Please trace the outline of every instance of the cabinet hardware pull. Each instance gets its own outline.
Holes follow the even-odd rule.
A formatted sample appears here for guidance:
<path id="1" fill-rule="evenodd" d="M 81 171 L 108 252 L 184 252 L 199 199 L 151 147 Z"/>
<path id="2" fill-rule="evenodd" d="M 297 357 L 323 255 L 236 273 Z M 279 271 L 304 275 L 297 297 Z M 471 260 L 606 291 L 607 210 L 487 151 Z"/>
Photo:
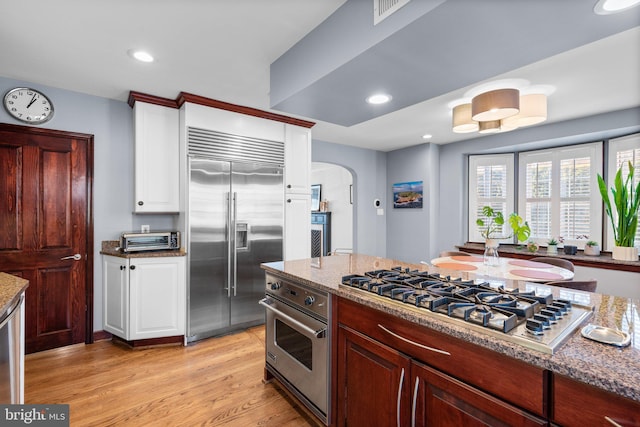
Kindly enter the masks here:
<path id="1" fill-rule="evenodd" d="M 325 338 L 326 336 L 327 329 L 325 328 L 318 330 L 314 330 L 308 326 L 277 309 L 271 306 L 269 299 L 265 298 L 258 302 L 258 303 L 282 318 L 295 325 L 302 329 L 309 334 L 310 334 L 317 338 Z"/>
<path id="2" fill-rule="evenodd" d="M 289 184 L 288 183 L 287 188 L 292 188 L 291 184 Z"/>
<path id="3" fill-rule="evenodd" d="M 142 201 L 138 201 L 138 203 L 136 203 L 140 206 L 143 206 L 144 204 L 144 202 Z"/>
<path id="4" fill-rule="evenodd" d="M 415 382 L 413 398 L 412 407 L 412 421 L 411 426 L 414 427 L 416 426 L 416 414 L 417 400 L 419 385 L 419 380 L 420 380 L 418 376 L 416 376 L 416 380 Z"/>
<path id="5" fill-rule="evenodd" d="M 380 324 L 378 324 L 379 329 L 380 328 L 391 335 L 401 340 L 418 347 L 431 351 L 450 356 L 451 355 L 449 352 L 431 347 L 418 343 L 403 337 L 391 331 Z"/>
<path id="6" fill-rule="evenodd" d="M 397 427 L 401 427 L 401 416 L 400 412 L 401 402 L 401 396 L 402 388 L 404 380 L 405 370 L 406 369 L 402 368 L 401 375 L 399 383 L 397 398 Z"/>
<path id="7" fill-rule="evenodd" d="M 610 423 L 612 425 L 616 427 L 622 427 L 622 425 L 618 423 L 609 417 L 607 416 L 605 416 L 604 419 Z"/>
<path id="8" fill-rule="evenodd" d="M 77 261 L 82 259 L 82 256 L 78 253 L 73 255 L 67 256 L 60 258 L 60 260 L 68 260 L 72 259 Z"/>
<path id="9" fill-rule="evenodd" d="M 287 199 L 287 203 L 291 203 L 292 201 L 292 199 Z"/>
<path id="10" fill-rule="evenodd" d="M 120 270 L 122 270 L 126 269 L 126 266 L 122 265 L 120 266 Z"/>
<path id="11" fill-rule="evenodd" d="M 131 270 L 135 270 L 136 266 L 135 265 L 131 265 L 130 268 Z"/>

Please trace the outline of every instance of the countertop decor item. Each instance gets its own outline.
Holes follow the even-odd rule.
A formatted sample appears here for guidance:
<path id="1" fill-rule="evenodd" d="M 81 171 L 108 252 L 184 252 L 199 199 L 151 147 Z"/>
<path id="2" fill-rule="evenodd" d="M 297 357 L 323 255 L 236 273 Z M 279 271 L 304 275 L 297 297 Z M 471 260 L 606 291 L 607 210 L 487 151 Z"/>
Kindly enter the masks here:
<path id="1" fill-rule="evenodd" d="M 538 251 L 539 247 L 537 243 L 531 241 L 527 243 L 527 250 L 531 253 L 535 253 Z"/>
<path id="2" fill-rule="evenodd" d="M 612 252 L 612 257 L 617 260 L 634 261 L 638 261 L 638 249 L 634 247 L 634 243 L 638 222 L 638 210 L 640 202 L 640 181 L 634 188 L 634 168 L 631 162 L 626 163 L 629 169 L 625 180 L 622 176 L 624 166 L 624 162 L 617 171 L 614 180 L 614 184 L 611 188 L 611 192 L 613 196 L 613 205 L 610 199 L 606 185 L 603 178 L 598 173 L 597 177 L 600 193 L 604 202 L 606 212 L 611 221 L 614 236 L 615 246 Z M 615 216 L 612 209 L 615 208 Z"/>
<path id="3" fill-rule="evenodd" d="M 556 240 L 553 238 L 551 238 L 547 243 L 547 253 L 550 254 L 557 254 L 558 244 L 557 240 Z"/>
<path id="4" fill-rule="evenodd" d="M 584 254 L 586 255 L 595 256 L 599 256 L 600 254 L 600 248 L 597 242 L 591 240 L 586 243 L 584 250 Z"/>

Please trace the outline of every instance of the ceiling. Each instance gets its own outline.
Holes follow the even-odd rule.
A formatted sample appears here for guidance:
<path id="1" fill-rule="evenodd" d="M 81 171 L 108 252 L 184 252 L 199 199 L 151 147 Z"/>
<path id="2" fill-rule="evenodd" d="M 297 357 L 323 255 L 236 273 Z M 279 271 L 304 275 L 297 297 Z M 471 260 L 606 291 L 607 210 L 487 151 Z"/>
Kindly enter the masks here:
<path id="1" fill-rule="evenodd" d="M 380 24 L 373 26 L 372 0 L 221 0 L 199 1 L 144 0 L 103 2 L 72 0 L 15 2 L 0 0 L 0 76 L 125 101 L 130 90 L 173 99 L 182 91 L 223 101 L 287 114 L 317 122 L 313 129 L 313 139 L 387 151 L 423 143 L 422 134 L 432 134 L 431 143 L 444 144 L 481 136 L 477 134 L 456 134 L 451 131 L 451 105 L 508 79 L 526 90 L 540 89 L 548 92 L 549 123 L 640 106 L 640 6 L 616 15 L 595 15 L 592 10 L 596 0 L 482 0 L 412 0 Z M 377 109 L 364 102 L 369 90 L 384 89 L 393 95 L 392 103 Z M 145 48 L 157 58 L 151 65 L 134 61 L 126 53 L 131 48 Z"/>

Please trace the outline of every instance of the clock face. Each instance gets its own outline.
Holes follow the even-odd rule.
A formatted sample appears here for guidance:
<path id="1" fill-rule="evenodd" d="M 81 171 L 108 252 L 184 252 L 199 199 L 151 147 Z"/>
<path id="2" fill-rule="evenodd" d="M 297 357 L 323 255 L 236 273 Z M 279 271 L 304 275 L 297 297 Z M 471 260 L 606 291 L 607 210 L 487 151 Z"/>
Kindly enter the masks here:
<path id="1" fill-rule="evenodd" d="M 8 113 L 17 119 L 30 124 L 40 124 L 50 120 L 54 113 L 54 109 L 50 100 L 43 94 L 36 90 L 28 88 L 15 88 L 6 93 L 4 100 L 4 106 Z"/>

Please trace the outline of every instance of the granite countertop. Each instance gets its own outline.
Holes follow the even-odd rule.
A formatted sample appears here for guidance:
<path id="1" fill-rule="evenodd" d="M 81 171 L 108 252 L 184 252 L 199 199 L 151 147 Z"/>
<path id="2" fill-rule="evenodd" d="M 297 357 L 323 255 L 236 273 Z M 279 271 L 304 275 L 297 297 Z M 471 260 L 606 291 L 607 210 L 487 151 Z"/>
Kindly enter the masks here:
<path id="1" fill-rule="evenodd" d="M 461 339 L 565 376 L 590 384 L 640 402 L 640 300 L 584 292 L 521 281 L 499 279 L 509 288 L 545 287 L 557 297 L 572 299 L 577 298 L 583 303 L 594 306 L 594 315 L 585 322 L 617 329 L 631 333 L 631 346 L 620 348 L 591 341 L 581 336 L 579 327 L 571 336 L 553 355 L 530 349 L 492 335 L 475 332 L 461 324 L 444 321 L 430 312 L 364 292 L 341 284 L 341 277 L 351 274 L 362 274 L 368 271 L 398 267 L 415 269 L 459 277 L 467 279 L 467 273 L 440 269 L 431 266 L 411 264 L 401 261 L 356 254 L 335 256 L 262 264 L 264 270 L 334 294 Z"/>
<path id="2" fill-rule="evenodd" d="M 5 273 L 0 272 L 0 317 L 4 316 L 8 309 L 13 306 L 14 302 L 17 301 L 21 294 L 25 291 L 29 284 L 28 280 Z"/>
<path id="3" fill-rule="evenodd" d="M 176 250 L 149 251 L 145 251 L 129 253 L 122 252 L 119 247 L 119 241 L 102 241 L 102 244 L 100 254 L 114 256 L 124 258 L 140 258 L 161 257 L 165 257 L 186 256 L 186 253 L 183 248 Z"/>

